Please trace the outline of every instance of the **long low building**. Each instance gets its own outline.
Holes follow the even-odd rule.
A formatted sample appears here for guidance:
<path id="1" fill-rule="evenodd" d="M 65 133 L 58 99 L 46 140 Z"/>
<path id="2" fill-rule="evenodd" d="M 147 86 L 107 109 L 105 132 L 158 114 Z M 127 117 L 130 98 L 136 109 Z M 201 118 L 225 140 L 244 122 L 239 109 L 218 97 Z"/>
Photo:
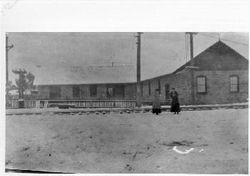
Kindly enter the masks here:
<path id="1" fill-rule="evenodd" d="M 62 85 L 39 85 L 38 88 L 38 96 L 40 99 L 65 100 L 119 100 L 134 100 L 136 95 L 135 94 L 136 90 L 135 89 L 135 84 L 133 83 L 100 83 L 96 84 L 84 84 Z"/>
<path id="2" fill-rule="evenodd" d="M 135 86 L 135 80 L 134 76 L 135 72 L 135 67 L 125 67 L 121 65 L 113 65 L 108 65 L 85 67 L 61 68 L 56 69 L 56 76 L 50 77 L 39 75 L 35 80 L 35 84 L 37 87 L 38 93 L 37 98 L 43 100 L 134 100 L 136 95 Z"/>
<path id="3" fill-rule="evenodd" d="M 172 73 L 141 81 L 142 102 L 145 104 L 151 104 L 156 88 L 160 91 L 162 104 L 167 104 L 171 101 L 169 95 L 171 88 L 175 88 L 179 94 L 180 104 L 214 104 L 229 103 L 244 102 L 248 101 L 248 60 L 221 41 L 219 41 L 214 44 L 199 54 L 192 60 L 183 65 Z M 75 69 L 76 71 L 69 74 L 62 74 L 61 77 L 48 77 L 36 78 L 35 82 L 38 91 L 37 98 L 43 100 L 136 100 L 136 94 L 135 68 L 131 67 L 132 68 L 109 66 L 111 67 L 93 68 L 87 72 Z M 193 87 L 192 85 L 191 72 L 193 72 Z"/>

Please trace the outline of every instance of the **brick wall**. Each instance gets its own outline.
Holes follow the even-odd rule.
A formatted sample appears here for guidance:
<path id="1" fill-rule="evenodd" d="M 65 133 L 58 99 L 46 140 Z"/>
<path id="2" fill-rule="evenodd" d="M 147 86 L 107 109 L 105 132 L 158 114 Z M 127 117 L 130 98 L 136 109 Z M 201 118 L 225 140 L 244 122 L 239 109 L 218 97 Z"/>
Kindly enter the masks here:
<path id="1" fill-rule="evenodd" d="M 167 99 L 166 96 L 166 86 L 164 85 L 168 84 L 169 86 L 169 90 L 171 90 L 171 88 L 175 88 L 179 95 L 179 99 L 181 104 L 190 104 L 191 86 L 190 78 L 190 74 L 189 72 L 185 72 L 185 73 L 174 74 L 168 75 L 163 76 L 149 80 L 143 81 L 143 96 L 142 101 L 145 103 L 149 103 L 153 101 L 155 92 L 155 89 L 159 89 L 159 86 L 160 85 L 160 92 L 161 91 L 160 97 L 162 104 L 168 104 L 170 103 L 170 99 Z M 151 91 L 151 95 L 149 95 L 149 81 L 150 83 Z M 160 79 L 160 84 L 158 83 Z"/>
<path id="2" fill-rule="evenodd" d="M 195 75 L 195 78 L 201 75 L 206 76 L 207 82 L 207 92 L 205 93 L 197 93 L 197 84 L 195 87 L 195 99 L 197 104 L 212 104 L 229 103 L 246 102 L 248 97 L 248 71 L 238 70 L 234 70 L 236 71 L 196 71 L 194 75 Z M 232 75 L 238 75 L 239 79 L 239 92 L 230 92 L 230 76 Z"/>

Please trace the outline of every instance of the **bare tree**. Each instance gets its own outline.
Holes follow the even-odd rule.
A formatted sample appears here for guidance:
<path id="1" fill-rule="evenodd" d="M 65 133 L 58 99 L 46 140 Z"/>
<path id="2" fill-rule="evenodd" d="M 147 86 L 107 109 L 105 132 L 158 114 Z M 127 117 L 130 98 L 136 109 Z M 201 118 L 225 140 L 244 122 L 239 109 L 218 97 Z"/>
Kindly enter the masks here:
<path id="1" fill-rule="evenodd" d="M 24 92 L 26 90 L 35 88 L 33 84 L 35 76 L 32 73 L 28 72 L 24 69 L 16 69 L 18 70 L 13 70 L 13 74 L 14 73 L 19 75 L 19 77 L 20 78 L 16 79 L 16 85 L 18 89 L 19 93 L 19 98 L 23 98 Z"/>

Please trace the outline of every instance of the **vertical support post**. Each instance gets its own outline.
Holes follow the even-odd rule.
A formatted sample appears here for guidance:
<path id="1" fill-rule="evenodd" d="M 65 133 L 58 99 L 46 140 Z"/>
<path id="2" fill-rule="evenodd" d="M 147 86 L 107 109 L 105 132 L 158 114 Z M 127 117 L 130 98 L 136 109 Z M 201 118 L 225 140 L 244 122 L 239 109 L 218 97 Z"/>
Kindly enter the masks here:
<path id="1" fill-rule="evenodd" d="M 10 49 L 14 47 L 14 45 L 13 44 L 9 45 L 8 39 L 8 35 L 7 32 L 5 38 L 6 36 L 6 46 L 5 47 L 6 51 L 5 55 L 6 53 L 6 87 L 8 85 L 9 79 L 9 72 L 8 69 L 9 71 L 8 60 L 8 53 Z M 8 93 L 8 89 L 6 89 L 6 96 Z"/>
<path id="2" fill-rule="evenodd" d="M 8 54 L 9 50 L 13 48 L 15 46 L 13 44 L 9 45 L 8 39 L 8 35 L 6 32 L 6 47 L 5 45 L 6 49 L 6 85 L 8 83 L 9 79 L 8 64 Z"/>
<path id="3" fill-rule="evenodd" d="M 198 34 L 194 32 L 188 32 L 185 34 L 189 34 L 190 38 L 190 53 L 191 69 L 190 71 L 191 75 L 191 104 L 196 104 L 195 97 L 195 85 L 194 70 L 195 62 L 193 58 L 193 35 Z"/>
<path id="4" fill-rule="evenodd" d="M 191 68 L 191 100 L 192 104 L 195 104 L 195 90 L 194 92 L 195 87 L 194 72 L 193 68 L 192 70 Z M 194 66 L 193 51 L 193 35 L 194 34 L 190 33 L 190 54 L 191 64 L 192 68 Z"/>
<path id="5" fill-rule="evenodd" d="M 141 36 L 142 32 L 138 32 L 136 38 L 137 36 L 137 43 L 136 41 L 137 47 L 137 84 L 136 89 L 137 89 L 136 93 L 137 91 L 136 98 L 136 103 L 137 107 L 140 107 L 141 105 Z"/>
<path id="6" fill-rule="evenodd" d="M 6 86 L 8 83 L 8 79 L 9 81 L 8 76 L 8 49 L 9 51 L 8 46 L 8 36 L 6 33 Z"/>

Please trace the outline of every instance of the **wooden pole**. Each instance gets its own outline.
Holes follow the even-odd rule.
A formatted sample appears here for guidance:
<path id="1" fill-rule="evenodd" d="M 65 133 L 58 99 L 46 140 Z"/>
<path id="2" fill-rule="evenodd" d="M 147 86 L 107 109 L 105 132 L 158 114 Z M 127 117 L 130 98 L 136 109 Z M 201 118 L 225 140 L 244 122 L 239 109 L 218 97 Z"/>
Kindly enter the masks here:
<path id="1" fill-rule="evenodd" d="M 6 85 L 7 85 L 9 80 L 8 77 L 8 49 L 9 51 L 8 46 L 8 36 L 6 33 Z"/>
<path id="2" fill-rule="evenodd" d="M 196 104 L 195 97 L 195 83 L 194 72 L 195 62 L 193 58 L 193 35 L 198 34 L 194 32 L 188 32 L 185 34 L 189 34 L 190 38 L 190 53 L 191 69 L 190 71 L 191 75 L 191 104 Z"/>
<path id="3" fill-rule="evenodd" d="M 136 98 L 136 103 L 137 107 L 140 107 L 141 105 L 141 34 L 143 33 L 139 32 L 138 31 L 136 38 L 137 36 L 137 44 L 136 42 L 137 46 L 137 84 L 136 89 L 137 89 L 136 93 L 137 91 Z"/>
<path id="4" fill-rule="evenodd" d="M 7 85 L 9 81 L 9 77 L 8 64 L 8 53 L 10 49 L 14 47 L 14 45 L 13 44 L 9 45 L 8 40 L 8 36 L 6 32 L 6 85 Z"/>

